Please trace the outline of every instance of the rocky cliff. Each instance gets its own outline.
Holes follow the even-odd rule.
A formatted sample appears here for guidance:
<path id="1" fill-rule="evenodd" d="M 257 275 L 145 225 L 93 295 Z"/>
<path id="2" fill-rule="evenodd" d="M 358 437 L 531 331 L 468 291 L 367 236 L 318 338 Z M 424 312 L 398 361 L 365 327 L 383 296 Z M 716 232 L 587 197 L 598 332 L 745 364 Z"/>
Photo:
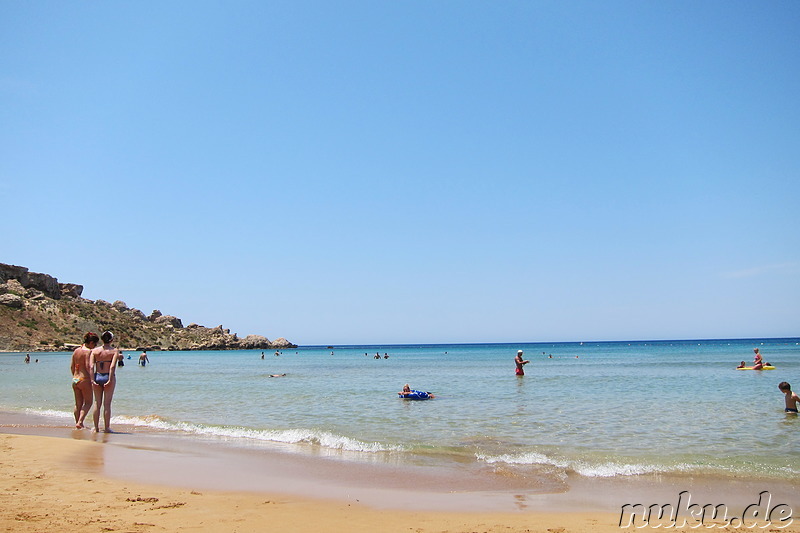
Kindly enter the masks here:
<path id="1" fill-rule="evenodd" d="M 180 318 L 155 310 L 148 315 L 137 309 L 128 307 L 123 301 L 118 300 L 112 303 L 102 300 L 91 301 L 82 297 L 83 285 L 60 283 L 51 275 L 29 272 L 28 268 L 0 263 L 0 351 L 52 351 L 67 350 L 76 344 L 80 344 L 85 331 L 100 333 L 107 329 L 115 333 L 115 344 L 123 348 L 141 350 L 216 350 L 239 349 L 279 349 L 297 347 L 282 337 L 272 341 L 263 336 L 251 334 L 242 339 L 222 326 L 209 328 L 194 323 L 184 327 Z"/>

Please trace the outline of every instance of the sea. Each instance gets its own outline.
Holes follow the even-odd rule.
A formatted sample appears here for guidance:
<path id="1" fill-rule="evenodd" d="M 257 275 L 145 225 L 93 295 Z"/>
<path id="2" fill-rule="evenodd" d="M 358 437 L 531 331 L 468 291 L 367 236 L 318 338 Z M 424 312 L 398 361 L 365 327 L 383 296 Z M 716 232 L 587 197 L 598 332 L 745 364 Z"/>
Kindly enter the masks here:
<path id="1" fill-rule="evenodd" d="M 599 478 L 668 474 L 791 481 L 800 477 L 800 419 L 784 412 L 784 400 L 777 383 L 789 381 L 800 391 L 800 338 L 758 339 L 538 343 L 315 346 L 280 350 L 149 352 L 150 365 L 138 366 L 139 352 L 125 352 L 113 403 L 112 426 L 213 442 L 226 446 L 327 457 L 346 462 L 420 466 L 450 464 L 536 479 L 539 487 L 557 486 L 568 476 Z M 40 415 L 69 427 L 73 408 L 69 353 L 32 353 L 30 364 L 23 363 L 24 353 L 1 353 L 0 358 L 0 411 Z M 735 368 L 742 360 L 751 364 L 756 347 L 775 370 L 741 371 Z M 402 400 L 397 393 L 407 383 L 436 397 L 425 401 Z M 514 356 L 520 348 L 529 361 L 524 376 L 515 376 Z"/>

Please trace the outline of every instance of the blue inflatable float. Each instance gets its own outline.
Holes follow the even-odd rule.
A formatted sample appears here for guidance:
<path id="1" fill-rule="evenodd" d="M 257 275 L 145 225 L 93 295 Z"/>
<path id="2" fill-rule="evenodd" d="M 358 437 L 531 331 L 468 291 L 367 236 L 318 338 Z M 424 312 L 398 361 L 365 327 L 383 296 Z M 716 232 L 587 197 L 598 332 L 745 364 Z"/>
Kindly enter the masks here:
<path id="1" fill-rule="evenodd" d="M 400 398 L 412 400 L 425 400 L 429 399 L 434 398 L 434 395 L 428 392 L 420 391 L 416 390 L 412 390 L 407 393 L 398 393 Z"/>

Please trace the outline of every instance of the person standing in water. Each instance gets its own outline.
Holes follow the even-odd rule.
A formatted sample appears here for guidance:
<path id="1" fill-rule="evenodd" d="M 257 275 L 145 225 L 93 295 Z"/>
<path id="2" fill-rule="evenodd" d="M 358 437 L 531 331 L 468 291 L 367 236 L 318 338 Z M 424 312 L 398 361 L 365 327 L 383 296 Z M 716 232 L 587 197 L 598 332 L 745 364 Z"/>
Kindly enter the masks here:
<path id="1" fill-rule="evenodd" d="M 515 360 L 516 367 L 515 374 L 518 376 L 524 376 L 524 371 L 523 366 L 529 363 L 529 360 L 523 360 L 523 350 L 518 350 Z"/>
<path id="2" fill-rule="evenodd" d="M 89 363 L 91 351 L 98 345 L 99 337 L 94 332 L 87 332 L 84 337 L 84 343 L 74 351 L 71 361 L 72 385 L 75 401 L 74 416 L 76 429 L 84 429 L 84 421 L 90 410 L 92 405 L 92 382 Z"/>
<path id="3" fill-rule="evenodd" d="M 149 359 L 147 355 L 146 350 L 143 350 L 143 351 L 139 358 L 139 362 L 140 366 L 146 366 L 147 363 L 149 363 Z"/>
<path id="4" fill-rule="evenodd" d="M 800 397 L 795 393 L 791 389 L 791 385 L 787 382 L 781 382 L 778 386 L 779 390 L 785 395 L 785 412 L 797 414 L 798 412 L 798 402 L 800 402 Z"/>
<path id="5" fill-rule="evenodd" d="M 111 414 L 111 404 L 116 384 L 115 373 L 119 356 L 119 350 L 111 345 L 114 337 L 112 332 L 106 330 L 101 336 L 104 346 L 94 348 L 91 352 L 89 365 L 92 372 L 92 383 L 94 395 L 94 411 L 93 416 L 94 432 L 99 432 L 100 409 L 103 408 L 104 430 L 107 433 L 111 432 L 110 424 Z"/>

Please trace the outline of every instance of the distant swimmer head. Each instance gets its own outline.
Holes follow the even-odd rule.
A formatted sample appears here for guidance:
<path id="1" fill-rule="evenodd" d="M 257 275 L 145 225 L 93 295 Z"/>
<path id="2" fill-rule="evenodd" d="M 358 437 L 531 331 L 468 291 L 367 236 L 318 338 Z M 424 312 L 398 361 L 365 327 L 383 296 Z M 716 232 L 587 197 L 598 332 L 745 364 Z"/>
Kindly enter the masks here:
<path id="1" fill-rule="evenodd" d="M 102 340 L 106 343 L 110 343 L 114 338 L 113 332 L 109 331 L 104 331 L 101 336 Z"/>

